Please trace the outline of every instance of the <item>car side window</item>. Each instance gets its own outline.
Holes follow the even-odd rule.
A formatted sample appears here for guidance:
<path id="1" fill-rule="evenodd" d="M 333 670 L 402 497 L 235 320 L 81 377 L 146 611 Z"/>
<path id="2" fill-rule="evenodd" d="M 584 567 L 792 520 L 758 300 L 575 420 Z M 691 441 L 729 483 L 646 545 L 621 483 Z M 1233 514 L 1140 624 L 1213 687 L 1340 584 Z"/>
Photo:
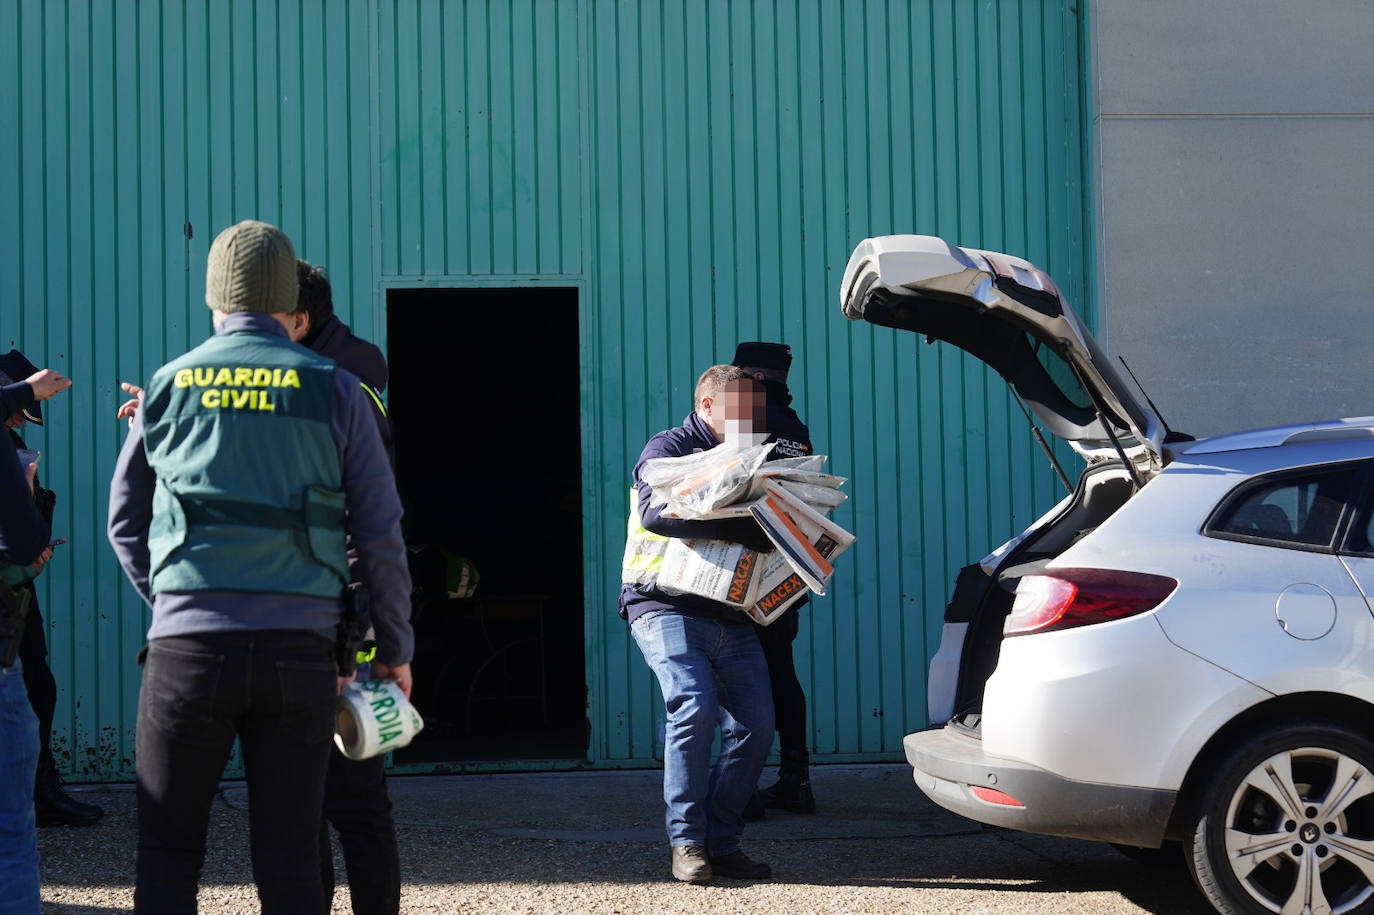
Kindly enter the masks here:
<path id="1" fill-rule="evenodd" d="M 1264 478 L 1250 483 L 1229 495 L 1205 527 L 1204 533 L 1211 536 L 1307 549 L 1330 549 L 1343 513 L 1347 505 L 1359 471 L 1358 466 L 1347 465 L 1337 468 L 1311 469 Z"/>
<path id="2" fill-rule="evenodd" d="M 1374 492 L 1366 491 L 1360 513 L 1355 519 L 1350 528 L 1341 552 L 1370 556 L 1374 556 Z"/>

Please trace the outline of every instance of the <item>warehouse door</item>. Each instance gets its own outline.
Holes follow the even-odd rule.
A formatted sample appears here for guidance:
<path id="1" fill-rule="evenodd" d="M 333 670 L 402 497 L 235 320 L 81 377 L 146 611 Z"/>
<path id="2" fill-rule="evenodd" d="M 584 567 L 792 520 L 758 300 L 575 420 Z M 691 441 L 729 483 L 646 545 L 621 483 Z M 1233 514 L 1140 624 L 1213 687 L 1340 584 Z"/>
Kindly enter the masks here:
<path id="1" fill-rule="evenodd" d="M 387 293 L 388 353 L 392 374 L 389 398 L 395 428 L 397 480 L 406 506 L 406 531 L 417 599 L 414 701 L 427 725 L 411 747 L 396 754 L 396 764 L 434 764 L 585 757 L 587 732 L 582 589 L 581 457 L 577 290 L 568 287 L 394 289 Z"/>

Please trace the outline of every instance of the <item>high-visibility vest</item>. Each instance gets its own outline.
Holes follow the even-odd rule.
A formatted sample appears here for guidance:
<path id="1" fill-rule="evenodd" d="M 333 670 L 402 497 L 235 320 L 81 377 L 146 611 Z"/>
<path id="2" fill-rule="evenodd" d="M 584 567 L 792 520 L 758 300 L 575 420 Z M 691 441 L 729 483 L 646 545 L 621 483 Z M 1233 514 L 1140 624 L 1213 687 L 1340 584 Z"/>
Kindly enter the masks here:
<path id="1" fill-rule="evenodd" d="M 348 579 L 341 461 L 331 428 L 336 363 L 273 333 L 249 330 L 220 334 L 156 372 L 144 397 L 144 445 L 149 465 L 157 476 L 148 542 L 152 593 L 219 590 L 283 593 L 337 599 Z"/>
<path id="2" fill-rule="evenodd" d="M 622 583 L 640 586 L 655 581 L 663 564 L 670 538 L 650 532 L 642 525 L 638 507 L 639 493 L 635 487 L 631 487 L 630 491 L 626 546 L 622 563 Z"/>

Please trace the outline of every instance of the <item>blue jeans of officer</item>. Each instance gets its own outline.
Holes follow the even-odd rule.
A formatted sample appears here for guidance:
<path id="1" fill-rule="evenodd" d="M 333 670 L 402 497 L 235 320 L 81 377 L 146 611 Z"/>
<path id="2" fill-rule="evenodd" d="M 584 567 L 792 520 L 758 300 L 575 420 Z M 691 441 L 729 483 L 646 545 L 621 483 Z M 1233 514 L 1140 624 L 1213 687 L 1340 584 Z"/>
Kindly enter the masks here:
<path id="1" fill-rule="evenodd" d="M 326 769 L 332 742 L 337 684 L 331 641 L 316 633 L 283 630 L 209 633 L 151 640 L 143 673 L 136 734 L 136 766 L 139 836 L 136 860 L 135 912 L 194 913 L 212 802 L 236 735 L 241 745 L 248 788 L 251 860 L 264 915 L 312 915 L 324 909 L 318 846 Z"/>
<path id="2" fill-rule="evenodd" d="M 0 888 L 0 912 L 4 915 L 37 915 L 40 911 L 40 891 L 36 825 L 32 789 L 39 751 L 38 722 L 27 696 L 21 664 L 17 659 L 11 667 L 0 669 Z"/>
<path id="3" fill-rule="evenodd" d="M 664 756 L 664 793 L 667 830 L 671 846 L 702 846 L 710 856 L 724 856 L 738 849 L 743 828 L 742 811 L 756 785 L 773 740 L 774 720 L 768 670 L 753 624 L 742 613 L 737 620 L 684 614 L 672 611 L 651 611 L 636 619 L 630 630 L 660 685 L 667 711 Z M 722 735 L 720 754 L 712 767 L 710 755 L 717 725 Z"/>

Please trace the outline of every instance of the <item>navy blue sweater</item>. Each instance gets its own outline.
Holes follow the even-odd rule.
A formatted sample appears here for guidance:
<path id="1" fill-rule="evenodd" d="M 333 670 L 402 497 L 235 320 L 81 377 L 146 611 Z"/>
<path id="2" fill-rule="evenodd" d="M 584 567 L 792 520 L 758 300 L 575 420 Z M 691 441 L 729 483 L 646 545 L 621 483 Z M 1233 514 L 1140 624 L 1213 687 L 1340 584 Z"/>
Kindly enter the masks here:
<path id="1" fill-rule="evenodd" d="M 633 482 L 637 490 L 641 522 L 648 531 L 668 537 L 738 541 L 758 531 L 757 524 L 750 518 L 711 521 L 675 519 L 662 516 L 663 505 L 650 507 L 651 488 L 639 479 L 643 466 L 649 459 L 686 455 L 711 449 L 719 444 L 712 430 L 694 411 L 686 417 L 682 425 L 656 434 L 648 441 L 633 470 Z M 623 583 L 619 605 L 619 615 L 631 623 L 642 614 L 656 610 L 670 610 L 689 614 L 719 617 L 743 623 L 749 618 L 735 608 L 700 596 L 667 594 L 652 584 L 634 586 Z"/>

